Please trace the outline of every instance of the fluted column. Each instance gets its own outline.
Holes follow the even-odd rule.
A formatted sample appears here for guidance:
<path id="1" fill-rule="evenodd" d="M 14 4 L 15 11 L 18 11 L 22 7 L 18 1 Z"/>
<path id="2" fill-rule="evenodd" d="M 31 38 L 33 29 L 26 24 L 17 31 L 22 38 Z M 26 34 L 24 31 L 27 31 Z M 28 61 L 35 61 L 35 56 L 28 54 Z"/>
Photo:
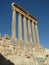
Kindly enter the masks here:
<path id="1" fill-rule="evenodd" d="M 32 33 L 33 43 L 36 44 L 36 40 L 35 33 L 35 29 L 33 21 L 32 22 Z"/>
<path id="2" fill-rule="evenodd" d="M 32 42 L 32 38 L 31 31 L 30 20 L 28 18 L 28 32 L 29 42 L 33 43 Z"/>
<path id="3" fill-rule="evenodd" d="M 21 14 L 19 12 L 18 19 L 18 39 L 21 40 L 22 40 L 22 25 Z"/>
<path id="4" fill-rule="evenodd" d="M 36 43 L 39 44 L 39 36 L 38 31 L 37 22 L 35 25 L 35 29 L 36 39 Z"/>
<path id="5" fill-rule="evenodd" d="M 26 22 L 26 18 L 25 15 L 23 20 L 24 22 L 24 40 L 27 41 L 27 33 Z"/>
<path id="6" fill-rule="evenodd" d="M 12 11 L 12 38 L 16 38 L 16 10 L 14 8 Z"/>

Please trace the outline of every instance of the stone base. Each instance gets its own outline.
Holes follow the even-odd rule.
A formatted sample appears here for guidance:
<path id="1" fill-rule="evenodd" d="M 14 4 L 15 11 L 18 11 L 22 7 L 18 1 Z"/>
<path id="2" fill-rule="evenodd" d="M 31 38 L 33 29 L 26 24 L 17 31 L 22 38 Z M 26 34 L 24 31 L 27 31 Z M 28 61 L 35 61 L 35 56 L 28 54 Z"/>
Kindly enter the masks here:
<path id="1" fill-rule="evenodd" d="M 21 41 L 17 40 L 9 40 L 5 39 L 7 40 L 1 40 L 0 43 L 0 54 L 4 56 L 7 60 L 9 60 L 15 65 L 41 65 L 45 64 L 43 65 L 47 64 L 45 65 L 49 64 L 49 56 L 47 57 L 46 58 L 46 53 L 44 48 L 40 47 L 33 46 L 32 44 Z"/>

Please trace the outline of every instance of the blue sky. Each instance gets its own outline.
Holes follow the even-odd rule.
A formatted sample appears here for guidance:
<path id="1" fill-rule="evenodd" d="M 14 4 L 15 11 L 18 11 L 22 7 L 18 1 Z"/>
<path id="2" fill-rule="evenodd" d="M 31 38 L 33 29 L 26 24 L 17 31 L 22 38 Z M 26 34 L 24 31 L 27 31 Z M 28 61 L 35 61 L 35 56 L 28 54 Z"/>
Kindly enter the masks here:
<path id="1" fill-rule="evenodd" d="M 15 2 L 21 6 L 34 16 L 38 19 L 38 28 L 40 40 L 40 44 L 44 46 L 45 48 L 49 48 L 49 0 L 0 0 L 0 32 L 2 35 L 9 34 L 11 37 L 11 30 L 12 26 L 11 28 L 12 22 L 12 12 L 11 3 L 14 2 Z"/>

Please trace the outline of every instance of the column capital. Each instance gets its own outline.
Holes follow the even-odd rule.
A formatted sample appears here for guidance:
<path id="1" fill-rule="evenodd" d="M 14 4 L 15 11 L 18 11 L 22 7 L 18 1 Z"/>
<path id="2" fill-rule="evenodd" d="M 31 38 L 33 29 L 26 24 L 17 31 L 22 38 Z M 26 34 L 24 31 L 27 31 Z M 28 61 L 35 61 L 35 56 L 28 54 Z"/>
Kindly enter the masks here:
<path id="1" fill-rule="evenodd" d="M 35 21 L 35 25 L 37 25 L 37 21 Z"/>
<path id="2" fill-rule="evenodd" d="M 21 15 L 21 12 L 19 12 L 19 15 Z"/>
<path id="3" fill-rule="evenodd" d="M 12 11 L 16 11 L 16 10 L 15 6 L 12 6 Z"/>

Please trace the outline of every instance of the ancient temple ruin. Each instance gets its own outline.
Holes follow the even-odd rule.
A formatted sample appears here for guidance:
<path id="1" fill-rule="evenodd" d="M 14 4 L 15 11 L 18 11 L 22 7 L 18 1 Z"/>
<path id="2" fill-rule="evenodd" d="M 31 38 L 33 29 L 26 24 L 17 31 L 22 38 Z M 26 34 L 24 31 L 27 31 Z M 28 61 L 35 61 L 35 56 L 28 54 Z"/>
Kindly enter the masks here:
<path id="1" fill-rule="evenodd" d="M 39 41 L 38 29 L 37 24 L 37 19 L 30 14 L 25 10 L 18 5 L 14 3 L 12 3 L 12 15 L 13 13 L 12 18 L 12 38 L 14 38 L 15 40 L 16 36 L 16 15 L 18 12 L 18 40 L 22 40 L 22 22 L 21 17 L 23 16 L 24 29 L 24 41 L 28 42 L 28 40 L 29 37 L 29 42 L 32 43 L 37 44 L 41 43 Z M 28 22 L 28 32 L 27 31 L 27 27 L 26 22 Z M 28 35 L 28 38 L 27 37 L 27 33 Z M 25 20 L 28 19 L 28 21 Z M 32 25 L 32 30 L 31 28 Z M 31 27 L 30 25 L 31 23 Z"/>
<path id="2" fill-rule="evenodd" d="M 2 38 L 1 34 L 0 37 L 0 65 L 2 64 L 3 65 L 3 64 L 8 65 L 49 65 L 49 49 L 44 48 L 41 44 L 40 46 L 38 31 L 38 27 L 37 22 L 38 22 L 36 18 L 30 14 L 28 12 L 18 5 L 14 3 L 12 3 L 12 38 L 7 35 L 6 35 Z M 16 37 L 16 26 L 17 28 L 16 23 L 17 25 L 16 21 L 16 14 L 18 14 L 18 40 Z M 24 39 L 23 41 L 22 34 L 22 19 L 21 18 L 23 15 L 23 20 L 24 26 L 23 24 L 24 28 L 23 29 L 25 30 L 23 31 L 24 33 Z M 2 61 L 3 59 L 4 61 L 5 62 Z M 26 23 L 27 21 L 27 25 Z M 1 63 L 2 62 L 4 63 Z"/>

